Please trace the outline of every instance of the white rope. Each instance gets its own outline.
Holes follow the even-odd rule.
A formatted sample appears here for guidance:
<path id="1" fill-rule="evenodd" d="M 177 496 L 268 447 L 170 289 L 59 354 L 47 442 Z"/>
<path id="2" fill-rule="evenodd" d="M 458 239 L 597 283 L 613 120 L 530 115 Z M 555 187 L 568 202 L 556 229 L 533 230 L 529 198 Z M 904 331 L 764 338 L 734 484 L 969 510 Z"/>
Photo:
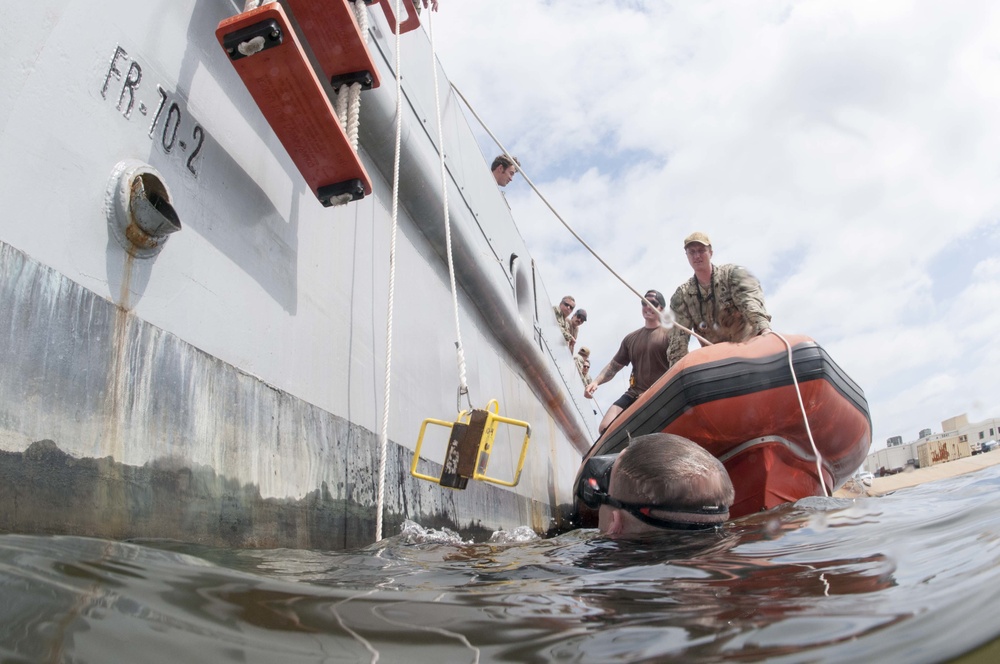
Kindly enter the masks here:
<path id="1" fill-rule="evenodd" d="M 361 84 L 356 82 L 351 84 L 349 94 L 349 100 L 346 126 L 345 130 L 350 144 L 353 150 L 357 153 L 360 118 L 360 102 Z"/>
<path id="2" fill-rule="evenodd" d="M 652 306 L 654 304 L 645 299 L 644 294 L 638 291 L 611 267 L 562 217 L 553 206 L 539 190 L 519 165 L 517 170 L 542 201 L 577 241 L 614 276 L 627 288 L 637 296 Z M 478 115 L 464 96 L 452 82 L 451 87 L 462 100 L 476 119 L 505 155 L 513 163 L 513 158 L 502 144 Z M 667 326 L 673 326 L 695 337 L 704 345 L 713 345 L 711 342 L 692 330 L 677 323 L 668 309 L 664 309 L 661 313 L 661 321 Z"/>
<path id="3" fill-rule="evenodd" d="M 278 0 L 246 0 L 243 11 L 246 12 L 264 5 L 273 3 Z"/>
<path id="4" fill-rule="evenodd" d="M 256 36 L 249 40 L 240 43 L 237 47 L 238 52 L 243 56 L 247 57 L 262 51 L 265 45 L 265 39 L 261 36 Z"/>
<path id="5" fill-rule="evenodd" d="M 397 27 L 395 37 L 396 113 L 395 149 L 393 171 L 392 210 L 389 261 L 389 278 L 386 340 L 387 338 L 383 413 L 379 452 L 378 468 L 376 532 L 375 536 L 376 542 L 382 539 L 388 429 L 388 422 L 390 409 L 393 305 L 396 261 L 396 243 L 398 220 L 399 177 L 401 142 L 402 110 L 400 36 L 401 21 L 397 21 Z M 398 18 L 401 0 L 395 0 L 395 13 Z"/>
<path id="6" fill-rule="evenodd" d="M 362 87 L 359 82 L 348 84 L 343 84 L 336 89 L 335 110 L 341 125 L 353 150 L 357 153 L 360 118 L 360 103 Z M 359 28 L 359 32 L 362 36 L 365 44 L 369 43 L 369 16 L 367 7 L 362 0 L 353 0 L 352 5 Z"/>
<path id="7" fill-rule="evenodd" d="M 354 83 L 350 85 L 349 94 L 348 110 L 346 114 L 346 118 L 342 119 L 348 139 L 353 149 L 357 152 L 358 142 L 358 135 L 360 119 L 360 105 L 361 83 Z M 366 45 L 369 41 L 369 16 L 367 7 L 362 0 L 356 0 L 353 4 L 356 17 L 358 21 L 360 32 Z"/>
<path id="8" fill-rule="evenodd" d="M 349 86 L 345 84 L 339 87 L 336 94 L 335 107 L 339 122 L 346 132 L 348 110 Z"/>
<path id="9" fill-rule="evenodd" d="M 257 53 L 264 49 L 265 42 L 263 37 L 258 36 L 248 41 L 242 42 L 236 48 L 242 56 L 249 56 Z M 276 2 L 278 0 L 246 0 L 243 11 L 244 13 L 252 10 L 264 5 Z"/>
<path id="10" fill-rule="evenodd" d="M 436 113 L 438 136 L 438 144 L 445 230 L 446 234 L 446 251 L 452 297 L 456 338 L 455 344 L 456 348 L 459 378 L 458 405 L 457 411 L 461 411 L 461 397 L 465 395 L 471 410 L 471 400 L 469 399 L 464 351 L 462 341 L 459 317 L 459 307 L 453 253 L 448 200 L 448 186 L 444 147 L 442 116 L 440 104 L 438 69 L 436 60 L 432 13 L 427 14 L 427 23 L 429 30 L 431 53 L 431 64 L 433 72 L 435 108 Z"/>
<path id="11" fill-rule="evenodd" d="M 778 337 L 785 345 L 787 350 L 789 366 L 795 390 L 802 415 L 806 431 L 808 437 L 815 456 L 818 480 L 823 490 L 823 494 L 826 498 L 830 496 L 823 478 L 822 469 L 822 457 L 814 440 L 802 397 L 800 387 L 794 369 L 792 348 L 789 342 L 781 335 L 772 331 L 771 333 Z"/>

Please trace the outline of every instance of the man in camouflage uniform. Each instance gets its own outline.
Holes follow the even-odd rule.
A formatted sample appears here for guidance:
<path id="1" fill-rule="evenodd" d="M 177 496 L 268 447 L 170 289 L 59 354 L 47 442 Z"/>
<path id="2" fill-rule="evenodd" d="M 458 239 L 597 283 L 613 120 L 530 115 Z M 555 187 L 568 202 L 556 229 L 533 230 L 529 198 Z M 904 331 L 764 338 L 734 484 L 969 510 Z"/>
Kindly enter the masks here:
<path id="1" fill-rule="evenodd" d="M 588 347 L 582 347 L 574 358 L 577 369 L 583 381 L 585 387 L 592 381 L 589 374 L 590 362 L 590 351 Z"/>
<path id="2" fill-rule="evenodd" d="M 758 280 L 743 267 L 731 264 L 715 266 L 710 262 L 713 253 L 710 239 L 704 233 L 696 232 L 684 239 L 684 247 L 689 263 L 694 270 L 694 276 L 679 286 L 671 298 L 670 306 L 677 323 L 694 331 L 711 342 L 745 342 L 756 336 L 770 333 L 770 316 L 766 310 L 762 288 Z M 690 335 L 674 326 L 668 351 L 668 357 L 671 367 L 687 354 Z"/>
<path id="3" fill-rule="evenodd" d="M 553 309 L 556 319 L 567 345 L 576 341 L 570 329 L 570 323 L 571 315 L 575 307 L 575 297 L 568 295 L 562 298 L 559 304 L 554 306 Z"/>

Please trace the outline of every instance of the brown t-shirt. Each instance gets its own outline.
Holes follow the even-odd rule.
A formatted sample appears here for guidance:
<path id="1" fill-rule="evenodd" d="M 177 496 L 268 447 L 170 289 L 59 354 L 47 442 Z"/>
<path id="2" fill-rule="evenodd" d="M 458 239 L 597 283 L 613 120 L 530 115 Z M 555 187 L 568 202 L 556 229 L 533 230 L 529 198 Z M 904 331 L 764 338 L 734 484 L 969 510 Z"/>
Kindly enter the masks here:
<path id="1" fill-rule="evenodd" d="M 662 376 L 669 367 L 667 352 L 670 341 L 670 328 L 662 326 L 652 329 L 643 327 L 627 335 L 621 345 L 613 360 L 622 365 L 632 364 L 632 379 L 627 395 L 638 397 Z"/>

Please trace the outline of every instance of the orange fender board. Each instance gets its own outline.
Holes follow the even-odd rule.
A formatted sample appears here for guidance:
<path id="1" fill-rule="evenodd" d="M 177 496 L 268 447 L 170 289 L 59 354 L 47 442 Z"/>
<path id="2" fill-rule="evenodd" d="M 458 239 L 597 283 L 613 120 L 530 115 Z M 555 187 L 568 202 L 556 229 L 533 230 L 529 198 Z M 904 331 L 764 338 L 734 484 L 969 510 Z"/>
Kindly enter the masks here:
<path id="1" fill-rule="evenodd" d="M 285 0 L 285 4 L 291 9 L 291 15 L 306 42 L 312 50 L 324 74 L 335 88 L 345 84 L 360 83 L 364 90 L 379 87 L 380 81 L 376 66 L 362 34 L 350 0 L 328 0 L 324 3 L 313 0 Z"/>
<path id="2" fill-rule="evenodd" d="M 407 18 L 400 24 L 398 29 L 400 34 L 403 34 L 419 27 L 420 23 L 418 14 L 414 7 L 413 0 L 402 0 L 401 3 L 407 14 Z M 397 20 L 390 0 L 379 0 L 388 21 L 390 30 L 394 35 L 397 30 Z"/>
<path id="3" fill-rule="evenodd" d="M 372 191 L 371 181 L 357 153 L 352 148 L 326 92 L 310 63 L 281 6 L 273 3 L 222 21 L 216 31 L 217 38 L 262 113 L 309 186 L 324 206 L 360 199 Z M 239 47 L 253 40 L 262 43 L 262 51 L 246 54 Z"/>

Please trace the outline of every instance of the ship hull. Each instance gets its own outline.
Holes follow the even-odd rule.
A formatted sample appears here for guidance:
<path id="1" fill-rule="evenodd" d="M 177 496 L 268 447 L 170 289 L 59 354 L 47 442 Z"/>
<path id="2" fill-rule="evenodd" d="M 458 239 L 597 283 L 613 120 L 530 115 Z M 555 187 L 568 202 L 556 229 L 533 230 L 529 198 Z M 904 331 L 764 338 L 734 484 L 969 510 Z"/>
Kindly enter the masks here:
<path id="1" fill-rule="evenodd" d="M 393 37 L 374 6 L 371 36 L 383 86 L 363 94 L 359 152 L 374 189 L 360 201 L 331 209 L 320 203 L 250 97 L 213 33 L 232 8 L 227 2 L 90 3 L 51 0 L 24 8 L 3 68 L 8 95 L 0 103 L 0 175 L 5 182 L 0 242 L 0 426 L 0 530 L 123 538 L 159 537 L 230 546 L 338 548 L 373 542 L 379 511 L 388 535 L 406 518 L 471 534 L 528 524 L 540 532 L 552 527 L 571 500 L 572 478 L 593 429 L 571 388 L 580 380 L 554 322 L 546 318 L 550 299 L 452 95 L 444 96 L 445 153 L 464 156 L 447 167 L 458 293 L 452 295 L 444 244 L 443 197 L 436 137 L 425 125 L 434 120 L 429 46 L 421 29 L 404 36 L 406 79 L 398 206 L 392 200 L 395 106 Z M 531 423 L 533 433 L 520 484 L 512 489 L 474 481 L 462 492 L 413 478 L 409 471 L 422 419 L 454 420 L 466 405 L 481 407 L 497 398 L 503 415 Z M 181 227 L 153 251 L 128 249 L 115 227 L 115 181 L 130 163 L 164 188 Z M 497 439 L 489 474 L 512 478 L 522 440 L 512 435 Z M 419 464 L 424 473 L 439 473 L 446 439 L 429 445 Z M 463 341 L 469 398 L 460 403 L 456 339 Z M 389 278 L 395 208 L 395 279 Z M 378 492 L 379 467 L 385 467 L 384 494 Z"/>

